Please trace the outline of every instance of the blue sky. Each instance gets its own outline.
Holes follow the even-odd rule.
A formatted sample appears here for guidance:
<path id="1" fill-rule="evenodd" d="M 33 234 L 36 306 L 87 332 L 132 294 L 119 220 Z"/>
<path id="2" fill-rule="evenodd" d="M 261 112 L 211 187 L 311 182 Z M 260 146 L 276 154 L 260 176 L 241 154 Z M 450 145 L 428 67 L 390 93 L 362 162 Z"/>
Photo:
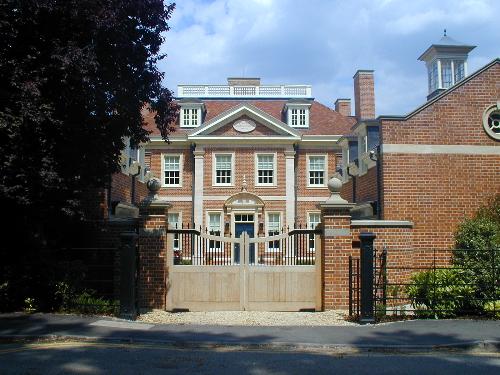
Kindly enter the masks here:
<path id="1" fill-rule="evenodd" d="M 431 44 L 439 40 L 445 27 L 450 37 L 465 43 L 478 46 L 469 56 L 469 73 L 500 56 L 500 31 L 498 27 L 500 0 L 354 0 L 350 1 L 304 0 L 178 0 L 163 47 L 168 56 L 159 66 L 165 73 L 165 85 L 176 92 L 177 84 L 223 84 L 229 76 L 261 77 L 262 84 L 310 84 L 313 88 L 313 97 L 331 107 L 337 98 L 353 98 L 352 77 L 357 69 L 375 69 L 376 114 L 405 114 L 423 103 L 427 94 L 426 66 L 416 58 Z"/>

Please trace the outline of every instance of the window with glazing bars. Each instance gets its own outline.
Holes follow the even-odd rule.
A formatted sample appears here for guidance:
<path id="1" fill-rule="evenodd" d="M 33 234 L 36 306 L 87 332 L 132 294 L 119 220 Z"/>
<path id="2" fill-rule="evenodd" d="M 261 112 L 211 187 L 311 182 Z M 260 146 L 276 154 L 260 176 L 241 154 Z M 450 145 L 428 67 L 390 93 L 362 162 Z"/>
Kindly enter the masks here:
<path id="1" fill-rule="evenodd" d="M 280 235 L 280 214 L 278 213 L 268 213 L 268 236 Z M 268 244 L 268 251 L 279 251 L 280 247 L 280 243 L 279 239 L 274 241 L 269 241 Z"/>
<path id="2" fill-rule="evenodd" d="M 210 235 L 219 236 L 221 235 L 221 214 L 219 213 L 209 213 L 209 221 L 208 230 Z M 221 242 L 219 241 L 209 240 L 209 250 L 212 251 L 220 251 L 221 249 Z"/>
<path id="3" fill-rule="evenodd" d="M 180 156 L 165 156 L 164 161 L 164 184 L 167 186 L 180 186 Z"/>
<path id="4" fill-rule="evenodd" d="M 308 218 L 308 229 L 316 229 L 317 225 L 320 224 L 320 213 L 309 213 Z M 314 252 L 315 248 L 315 234 L 309 234 L 309 250 Z"/>
<path id="5" fill-rule="evenodd" d="M 180 229 L 179 214 L 180 213 L 168 213 L 168 224 L 170 229 Z M 180 234 L 178 233 L 174 233 L 173 240 L 173 250 L 180 250 Z"/>
<path id="6" fill-rule="evenodd" d="M 191 125 L 193 126 L 197 126 L 198 124 L 198 110 L 196 109 L 191 109 Z"/>
<path id="7" fill-rule="evenodd" d="M 301 126 L 305 126 L 306 124 L 306 110 L 304 109 L 299 109 L 299 125 Z"/>
<path id="8" fill-rule="evenodd" d="M 259 185 L 272 185 L 274 182 L 274 155 L 257 155 L 257 167 L 258 171 L 257 176 L 258 181 L 257 181 Z"/>
<path id="9" fill-rule="evenodd" d="M 314 186 L 323 186 L 325 177 L 325 156 L 309 156 L 309 185 Z"/>
<path id="10" fill-rule="evenodd" d="M 232 183 L 232 155 L 215 155 L 216 162 L 215 171 L 216 173 L 215 184 L 228 185 Z"/>
<path id="11" fill-rule="evenodd" d="M 183 110 L 183 125 L 186 126 L 190 126 L 190 109 L 186 108 L 184 109 Z"/>
<path id="12" fill-rule="evenodd" d="M 297 126 L 298 124 L 298 110 L 296 109 L 291 109 L 291 125 L 293 126 Z"/>
<path id="13" fill-rule="evenodd" d="M 441 63 L 442 86 L 444 88 L 448 88 L 452 86 L 452 73 L 451 60 L 442 60 Z"/>
<path id="14" fill-rule="evenodd" d="M 465 76 L 464 61 L 462 60 L 455 60 L 454 63 L 454 75 L 455 75 L 454 79 L 454 83 L 460 82 L 464 77 Z"/>

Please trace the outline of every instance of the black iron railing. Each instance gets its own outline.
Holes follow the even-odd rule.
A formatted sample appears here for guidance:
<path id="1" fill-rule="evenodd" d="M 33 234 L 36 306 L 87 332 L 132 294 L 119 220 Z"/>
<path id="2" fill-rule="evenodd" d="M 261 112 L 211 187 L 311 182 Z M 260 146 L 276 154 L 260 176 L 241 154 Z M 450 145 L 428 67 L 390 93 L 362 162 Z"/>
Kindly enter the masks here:
<path id="1" fill-rule="evenodd" d="M 373 279 L 373 293 L 374 315 L 378 320 L 396 317 L 423 318 L 444 318 L 462 316 L 479 316 L 500 318 L 500 248 L 479 250 L 463 249 L 416 249 L 406 254 L 400 251 L 392 253 L 386 249 L 374 250 L 373 263 L 374 270 Z M 358 317 L 361 303 L 359 295 L 362 276 L 360 271 L 359 258 L 349 256 L 349 312 L 351 317 Z M 413 259 L 407 259 L 409 254 L 413 254 Z"/>

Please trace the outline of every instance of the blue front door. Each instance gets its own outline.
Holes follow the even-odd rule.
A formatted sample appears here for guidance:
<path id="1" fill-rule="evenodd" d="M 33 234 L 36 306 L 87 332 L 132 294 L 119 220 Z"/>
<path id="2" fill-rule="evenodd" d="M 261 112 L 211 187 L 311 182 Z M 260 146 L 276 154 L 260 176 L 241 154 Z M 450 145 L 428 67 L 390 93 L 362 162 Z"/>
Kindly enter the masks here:
<path id="1" fill-rule="evenodd" d="M 243 232 L 247 232 L 250 238 L 254 237 L 254 223 L 235 223 L 235 238 L 239 238 Z M 240 244 L 235 244 L 234 249 L 234 259 L 235 263 L 240 263 Z M 249 264 L 254 264 L 255 260 L 254 248 L 255 244 L 250 244 L 250 257 Z"/>

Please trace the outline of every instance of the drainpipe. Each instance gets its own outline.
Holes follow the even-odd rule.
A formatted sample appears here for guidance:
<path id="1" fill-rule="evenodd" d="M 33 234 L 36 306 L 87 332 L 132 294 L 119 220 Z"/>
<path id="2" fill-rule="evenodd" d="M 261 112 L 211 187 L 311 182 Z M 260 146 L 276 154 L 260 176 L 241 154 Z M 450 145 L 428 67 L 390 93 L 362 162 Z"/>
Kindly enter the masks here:
<path id="1" fill-rule="evenodd" d="M 294 160 L 294 211 L 295 215 L 294 220 L 294 227 L 297 221 L 297 213 L 298 205 L 297 201 L 298 187 L 297 181 L 298 182 L 297 172 L 298 168 L 298 159 L 299 145 L 296 143 L 293 145 L 295 153 Z"/>
<path id="2" fill-rule="evenodd" d="M 136 186 L 136 180 L 137 176 L 139 176 L 141 172 L 141 167 L 142 166 L 138 165 L 137 173 L 131 175 L 132 179 L 131 184 L 131 197 L 130 195 L 131 204 L 133 205 L 135 204 Z"/>
<path id="3" fill-rule="evenodd" d="M 381 174 L 380 151 L 380 145 L 376 146 L 376 151 L 371 150 L 369 155 L 370 159 L 376 162 L 376 172 L 377 194 L 377 219 L 381 221 L 382 215 L 382 199 L 381 194 L 382 196 L 381 183 Z"/>
<path id="4" fill-rule="evenodd" d="M 350 170 L 349 166 L 347 166 L 346 171 L 347 171 L 347 175 L 351 177 L 352 179 L 352 199 L 353 203 L 356 203 L 356 176 L 351 174 L 350 175 Z"/>
<path id="5" fill-rule="evenodd" d="M 196 148 L 196 144 L 192 143 L 190 146 L 190 150 L 191 154 L 190 154 L 192 169 L 192 200 L 191 219 L 192 217 L 191 224 L 192 228 L 194 228 L 194 212 L 195 192 L 195 161 L 194 152 Z M 181 225 L 182 227 L 182 222 Z"/>

